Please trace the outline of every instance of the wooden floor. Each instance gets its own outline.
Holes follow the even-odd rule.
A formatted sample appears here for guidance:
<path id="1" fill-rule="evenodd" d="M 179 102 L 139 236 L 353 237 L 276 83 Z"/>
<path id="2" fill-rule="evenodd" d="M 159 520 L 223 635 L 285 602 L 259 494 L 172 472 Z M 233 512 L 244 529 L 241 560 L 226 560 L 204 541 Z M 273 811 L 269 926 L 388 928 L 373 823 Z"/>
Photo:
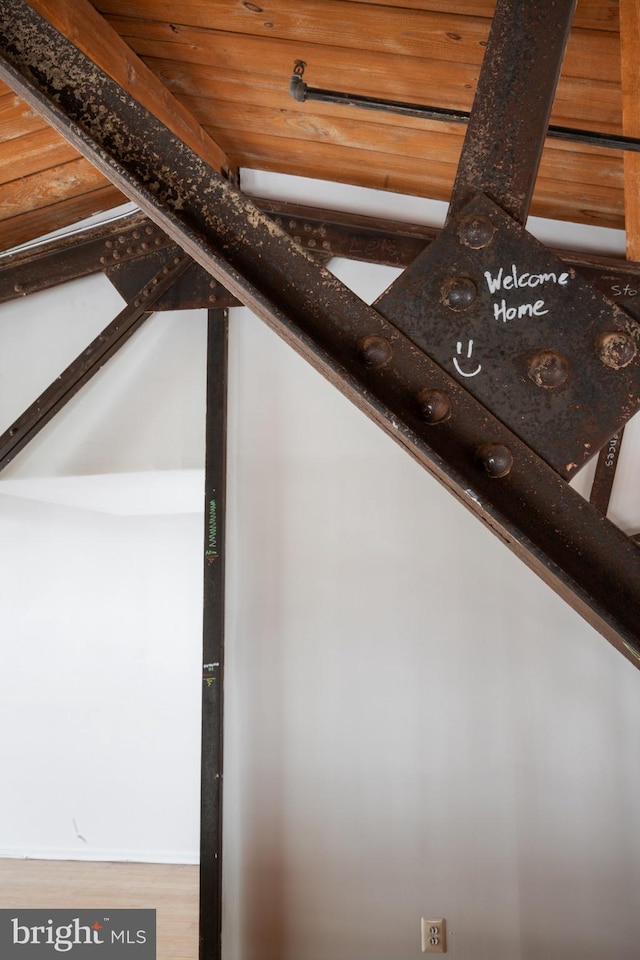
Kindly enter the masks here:
<path id="1" fill-rule="evenodd" d="M 0 908 L 90 908 L 94 907 L 151 908 L 157 910 L 157 960 L 196 960 L 198 953 L 198 866 L 187 865 L 109 863 L 0 859 Z"/>

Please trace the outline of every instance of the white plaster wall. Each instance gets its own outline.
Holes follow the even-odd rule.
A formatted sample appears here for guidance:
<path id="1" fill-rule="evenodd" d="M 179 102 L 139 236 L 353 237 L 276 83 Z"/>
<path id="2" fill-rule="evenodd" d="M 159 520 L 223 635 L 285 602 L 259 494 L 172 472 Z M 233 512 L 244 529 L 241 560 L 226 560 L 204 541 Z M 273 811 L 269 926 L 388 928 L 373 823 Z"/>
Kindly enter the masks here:
<path id="1" fill-rule="evenodd" d="M 63 859 L 194 861 L 198 842 L 199 703 L 198 699 L 200 604 L 198 541 L 202 525 L 198 516 L 125 517 L 0 494 L 2 553 L 0 626 L 4 666 L 0 678 L 0 754 L 4 779 L 0 799 L 0 855 Z"/>
<path id="2" fill-rule="evenodd" d="M 245 310 L 231 317 L 228 558 L 225 955 L 244 960 L 403 960 L 419 956 L 419 919 L 426 914 L 447 917 L 451 956 L 472 960 L 633 960 L 640 940 L 640 766 L 634 738 L 640 719 L 640 675 L 384 435 Z M 0 632 L 5 663 L 0 679 L 0 757 L 7 787 L 0 794 L 0 854 L 185 860 L 197 859 L 202 417 L 204 389 L 204 317 L 158 317 L 87 390 L 0 481 Z M 0 338 L 7 318 L 14 326 L 0 350 L 0 408 L 7 423 L 38 390 L 29 351 L 19 344 L 32 325 L 49 323 L 72 356 L 74 324 L 106 323 L 118 308 L 106 283 L 94 279 L 67 289 L 56 308 L 50 295 L 0 309 Z M 370 300 L 390 281 L 392 271 L 340 262 L 334 268 Z M 310 202 L 356 207 L 362 196 L 313 186 Z M 366 192 L 367 209 L 403 217 L 400 201 Z M 281 179 L 258 179 L 246 189 L 283 192 Z M 150 507 L 139 502 L 142 471 L 155 493 Z M 45 386 L 52 371 L 37 372 Z"/>
<path id="3" fill-rule="evenodd" d="M 0 792 L 0 855 L 57 858 L 149 860 L 195 862 L 198 856 L 201 623 L 201 567 L 206 317 L 201 313 L 154 315 L 120 352 L 4 471 L 0 483 L 0 635 L 4 660 L 0 678 L 0 758 L 7 788 Z M 107 280 L 96 276 L 6 305 L 0 312 L 0 429 L 4 429 L 123 306 Z"/>
<path id="4" fill-rule="evenodd" d="M 640 718 L 637 673 L 398 448 L 301 363 L 276 349 L 272 335 L 247 315 L 234 320 L 234 362 L 245 387 L 234 396 L 231 471 L 228 722 L 226 838 L 227 893 L 225 934 L 230 956 L 265 958 L 409 958 L 419 956 L 419 917 L 448 917 L 452 955 L 470 960 L 586 960 L 636 957 L 640 925 L 635 904 L 640 893 L 640 770 L 633 731 Z"/>

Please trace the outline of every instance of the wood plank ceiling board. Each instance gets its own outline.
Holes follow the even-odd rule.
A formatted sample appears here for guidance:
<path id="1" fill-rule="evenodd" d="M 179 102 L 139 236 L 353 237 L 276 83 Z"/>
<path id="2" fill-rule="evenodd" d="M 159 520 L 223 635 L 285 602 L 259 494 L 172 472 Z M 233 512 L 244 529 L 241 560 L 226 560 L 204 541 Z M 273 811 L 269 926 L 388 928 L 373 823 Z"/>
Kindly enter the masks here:
<path id="1" fill-rule="evenodd" d="M 240 166 L 328 179 L 448 200 L 465 128 L 316 102 L 296 103 L 288 96 L 288 80 L 295 58 L 307 62 L 306 79 L 311 86 L 459 110 L 470 110 L 495 3 L 482 0 L 461 4 L 446 0 L 424 2 L 372 3 L 361 0 L 277 0 L 255 3 L 244 0 L 185 0 L 178 10 L 172 0 L 93 0 L 95 7 Z M 617 3 L 579 2 L 551 122 L 555 124 L 612 133 L 622 133 L 619 26 Z M 618 227 L 624 223 L 623 162 L 619 152 L 553 141 L 546 146 L 532 209 L 534 214 Z"/>
<path id="2" fill-rule="evenodd" d="M 24 120 L 37 115 L 14 96 L 0 118 L 0 249 L 4 249 L 124 202 L 122 194 L 86 160 L 82 158 L 54 131 L 38 119 L 18 136 L 13 134 L 15 117 Z M 237 174 L 225 154 L 190 114 L 108 25 L 86 0 L 68 0 L 63 5 L 54 0 L 30 0 L 30 4 L 125 88 L 135 88 L 135 96 L 165 122 L 215 169 L 226 174 Z M 4 85 L 0 91 L 4 99 L 13 96 Z"/>
<path id="3" fill-rule="evenodd" d="M 320 178 L 448 201 L 466 127 L 317 102 L 296 103 L 287 91 L 294 59 L 306 60 L 309 86 L 468 111 L 471 107 L 496 0 L 387 0 L 378 3 L 365 0 L 186 0 L 72 0 L 28 0 L 113 76 L 162 118 L 180 125 L 181 135 L 218 168 L 239 166 Z M 0 250 L 121 202 L 122 196 L 8 88 L 0 86 Z M 616 0 L 579 0 L 552 116 L 553 124 L 616 134 L 623 132 L 619 14 Z M 622 152 L 553 140 L 546 144 L 532 207 L 533 214 L 613 227 L 624 226 L 624 169 Z"/>

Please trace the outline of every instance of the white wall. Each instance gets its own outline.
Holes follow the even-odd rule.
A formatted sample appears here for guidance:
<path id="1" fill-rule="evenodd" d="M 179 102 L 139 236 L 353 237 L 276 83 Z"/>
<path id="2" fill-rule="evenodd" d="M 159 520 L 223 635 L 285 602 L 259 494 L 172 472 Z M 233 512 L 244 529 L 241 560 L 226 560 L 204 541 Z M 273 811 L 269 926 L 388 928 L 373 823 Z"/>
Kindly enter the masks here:
<path id="1" fill-rule="evenodd" d="M 0 481 L 0 633 L 4 658 L 0 679 L 0 750 L 7 788 L 0 792 L 0 855 L 72 858 L 197 861 L 198 851 L 201 640 L 201 567 L 206 317 L 201 313 L 156 315 L 5 470 Z M 7 305 L 0 311 L 0 408 L 3 430 L 123 306 L 120 298 L 105 279 L 97 276 Z"/>
<path id="2" fill-rule="evenodd" d="M 228 956 L 256 960 L 380 960 L 418 957 L 420 916 L 445 916 L 450 924 L 450 955 L 468 960 L 632 960 L 640 940 L 640 763 L 634 737 L 640 718 L 640 675 L 386 437 L 246 311 L 231 317 L 228 561 L 225 940 Z M 1 750 L 7 788 L 0 793 L 0 854 L 193 860 L 197 858 L 200 555 L 204 318 L 197 314 L 157 318 L 94 383 L 0 481 L 0 628 L 6 665 L 0 678 Z M 0 310 L 0 338 L 15 310 L 8 342 L 0 345 L 2 404 L 36 377 L 25 348 L 26 369 L 11 359 L 31 324 L 94 323 L 98 295 L 108 320 L 118 308 L 102 280 L 67 287 L 58 309 L 49 295 Z M 334 267 L 370 300 L 390 281 L 391 270 L 341 262 Z M 281 179 L 248 180 L 247 189 L 283 191 Z M 151 504 L 139 501 L 140 471 L 156 493 Z M 376 195 L 374 201 L 399 218 L 398 201 Z M 314 185 L 313 203 L 343 202 L 340 190 L 329 199 Z M 629 526 L 632 493 L 618 502 Z M 363 196 L 349 191 L 346 207 Z"/>

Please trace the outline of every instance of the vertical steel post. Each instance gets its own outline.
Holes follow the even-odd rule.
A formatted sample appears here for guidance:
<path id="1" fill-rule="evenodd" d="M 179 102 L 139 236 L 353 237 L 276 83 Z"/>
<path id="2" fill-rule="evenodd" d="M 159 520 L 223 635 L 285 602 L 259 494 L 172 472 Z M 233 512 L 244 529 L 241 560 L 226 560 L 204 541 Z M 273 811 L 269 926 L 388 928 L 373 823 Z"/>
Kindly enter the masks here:
<path id="1" fill-rule="evenodd" d="M 494 15 L 451 199 L 450 216 L 462 208 L 475 192 L 485 193 L 522 225 L 526 222 L 565 50 L 577 0 L 498 0 Z"/>
<path id="2" fill-rule="evenodd" d="M 601 450 L 599 454 L 590 495 L 590 502 L 605 516 L 607 515 L 620 453 L 624 431 L 622 426 L 617 432 Z"/>
<path id="3" fill-rule="evenodd" d="M 228 354 L 228 311 L 208 310 L 206 431 L 204 573 L 203 673 L 202 690 L 202 765 L 201 800 L 199 959 L 204 960 L 221 960 L 222 887 L 222 800 L 223 744 L 224 608 L 226 457 L 227 358 Z"/>

